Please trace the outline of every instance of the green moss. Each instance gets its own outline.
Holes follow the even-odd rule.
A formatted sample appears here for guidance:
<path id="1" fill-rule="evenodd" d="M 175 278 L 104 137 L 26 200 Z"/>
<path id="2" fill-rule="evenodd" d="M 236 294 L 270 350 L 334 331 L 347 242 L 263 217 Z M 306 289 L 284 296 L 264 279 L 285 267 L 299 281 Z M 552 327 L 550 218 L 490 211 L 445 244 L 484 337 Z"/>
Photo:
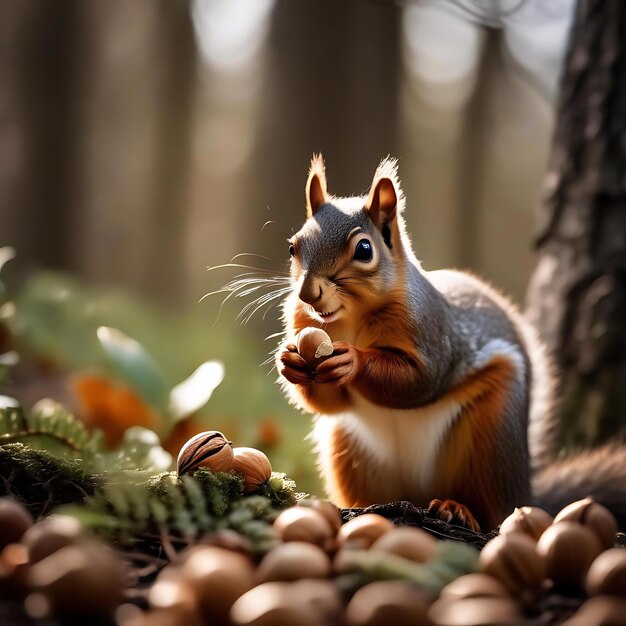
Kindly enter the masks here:
<path id="1" fill-rule="evenodd" d="M 276 539 L 271 525 L 279 511 L 296 503 L 298 496 L 295 483 L 283 474 L 274 473 L 258 494 L 244 495 L 243 479 L 234 473 L 216 473 L 201 468 L 191 476 L 179 477 L 176 472 L 163 472 L 145 479 L 145 472 L 129 470 L 93 474 L 84 470 L 90 466 L 84 460 L 58 457 L 45 450 L 38 450 L 21 443 L 11 443 L 0 447 L 0 494 L 13 496 L 26 503 L 34 515 L 43 515 L 54 509 L 77 517 L 96 532 L 125 543 L 146 542 L 146 537 L 159 538 L 164 536 L 188 542 L 208 532 L 226 528 L 233 529 L 248 537 L 256 551 L 263 552 L 270 548 Z"/>
<path id="2" fill-rule="evenodd" d="M 80 502 L 92 495 L 106 483 L 104 475 L 85 473 L 80 459 L 70 460 L 58 457 L 45 450 L 38 450 L 21 443 L 12 443 L 0 446 L 0 495 L 10 495 L 25 503 L 35 516 L 47 513 L 54 506 L 63 504 Z"/>
<path id="3" fill-rule="evenodd" d="M 297 501 L 306 495 L 297 492 L 296 483 L 290 479 L 283 473 L 278 473 L 274 472 L 266 483 L 262 485 L 259 494 L 268 498 L 276 508 L 283 509 L 295 505 Z"/>

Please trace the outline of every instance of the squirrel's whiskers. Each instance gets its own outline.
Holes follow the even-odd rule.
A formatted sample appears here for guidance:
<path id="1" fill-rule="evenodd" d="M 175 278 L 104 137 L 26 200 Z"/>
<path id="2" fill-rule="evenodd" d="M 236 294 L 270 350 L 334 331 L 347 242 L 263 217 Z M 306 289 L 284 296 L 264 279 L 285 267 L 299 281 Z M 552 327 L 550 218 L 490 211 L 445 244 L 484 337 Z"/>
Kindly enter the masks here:
<path id="1" fill-rule="evenodd" d="M 237 255 L 228 263 L 207 267 L 208 272 L 219 269 L 232 268 L 251 270 L 237 275 L 219 289 L 203 295 L 200 301 L 217 294 L 226 294 L 221 302 L 215 322 L 219 320 L 223 308 L 227 301 L 233 297 L 244 298 L 270 287 L 275 288 L 269 291 L 265 291 L 244 306 L 235 318 L 243 324 L 247 324 L 254 315 L 260 310 L 267 307 L 263 314 L 263 318 L 272 307 L 284 296 L 292 290 L 291 278 L 289 273 L 233 262 L 238 258 L 245 256 L 254 256 L 278 264 L 278 262 L 268 257 L 252 253 L 242 253 Z"/>

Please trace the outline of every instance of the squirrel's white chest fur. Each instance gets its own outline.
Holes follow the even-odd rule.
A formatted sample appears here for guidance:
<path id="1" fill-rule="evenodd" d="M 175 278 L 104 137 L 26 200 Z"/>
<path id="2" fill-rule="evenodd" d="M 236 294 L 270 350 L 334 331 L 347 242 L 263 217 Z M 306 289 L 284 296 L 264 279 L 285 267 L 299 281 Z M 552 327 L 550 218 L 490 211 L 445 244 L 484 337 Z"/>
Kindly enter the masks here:
<path id="1" fill-rule="evenodd" d="M 399 499 L 426 500 L 437 496 L 434 492 L 434 475 L 441 448 L 450 429 L 461 412 L 461 405 L 453 400 L 443 399 L 426 407 L 405 410 L 385 408 L 374 404 L 355 393 L 350 411 L 338 414 L 317 416 L 312 434 L 322 468 L 331 460 L 327 456 L 332 454 L 329 439 L 335 425 L 339 426 L 356 444 L 369 460 L 368 467 L 354 469 L 366 473 L 368 488 L 372 502 L 381 502 Z M 334 484 L 326 484 L 331 498 L 335 489 Z"/>

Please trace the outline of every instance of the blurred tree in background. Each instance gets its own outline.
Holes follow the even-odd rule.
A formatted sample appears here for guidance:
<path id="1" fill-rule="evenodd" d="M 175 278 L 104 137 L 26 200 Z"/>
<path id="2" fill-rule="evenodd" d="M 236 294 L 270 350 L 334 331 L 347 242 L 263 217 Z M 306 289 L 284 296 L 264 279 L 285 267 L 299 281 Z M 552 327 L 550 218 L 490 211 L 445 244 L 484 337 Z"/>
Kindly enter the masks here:
<path id="1" fill-rule="evenodd" d="M 389 153 L 398 154 L 409 203 L 408 221 L 419 255 L 428 266 L 470 266 L 520 298 L 531 267 L 530 237 L 552 122 L 552 106 L 573 0 L 480 2 L 441 0 L 393 5 L 365 1 L 213 0 L 134 1 L 60 0 L 4 0 L 0 5 L 1 91 L 0 146 L 0 230 L 4 242 L 16 246 L 21 258 L 8 275 L 43 267 L 70 270 L 94 283 L 127 286 L 169 305 L 188 305 L 216 285 L 203 270 L 241 252 L 260 252 L 281 263 L 285 260 L 284 237 L 303 220 L 302 188 L 311 152 L 325 152 L 332 191 L 345 195 L 364 191 L 378 161 Z M 266 220 L 277 220 L 278 226 L 260 231 Z"/>
<path id="2" fill-rule="evenodd" d="M 557 367 L 563 399 L 561 439 L 570 446 L 595 444 L 624 431 L 626 410 L 626 52 L 623 39 L 626 28 L 626 6 L 621 1 L 579 0 L 562 82 L 554 144 L 545 184 L 545 197 L 538 243 L 539 259 L 529 289 L 529 310 L 531 319 L 539 329 Z"/>

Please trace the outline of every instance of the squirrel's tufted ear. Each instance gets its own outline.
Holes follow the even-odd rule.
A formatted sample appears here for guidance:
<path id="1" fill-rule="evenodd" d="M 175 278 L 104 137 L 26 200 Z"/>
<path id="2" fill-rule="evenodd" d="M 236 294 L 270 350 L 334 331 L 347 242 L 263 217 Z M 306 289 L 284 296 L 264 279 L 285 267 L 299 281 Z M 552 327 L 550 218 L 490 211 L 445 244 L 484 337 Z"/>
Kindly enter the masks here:
<path id="1" fill-rule="evenodd" d="M 392 249 L 392 240 L 397 238 L 398 232 L 397 215 L 402 212 L 404 205 L 404 196 L 401 188 L 397 170 L 397 160 L 389 157 L 382 160 L 375 173 L 368 199 L 365 207 L 377 228 L 381 230 L 387 246 Z"/>
<path id="2" fill-rule="evenodd" d="M 314 154 L 311 161 L 308 179 L 305 189 L 307 218 L 312 217 L 321 205 L 327 202 L 327 187 L 324 162 L 321 154 Z"/>
<path id="3" fill-rule="evenodd" d="M 375 181 L 371 189 L 367 203 L 367 209 L 373 222 L 380 228 L 385 224 L 392 223 L 396 215 L 398 199 L 393 181 L 389 178 L 384 177 Z"/>

